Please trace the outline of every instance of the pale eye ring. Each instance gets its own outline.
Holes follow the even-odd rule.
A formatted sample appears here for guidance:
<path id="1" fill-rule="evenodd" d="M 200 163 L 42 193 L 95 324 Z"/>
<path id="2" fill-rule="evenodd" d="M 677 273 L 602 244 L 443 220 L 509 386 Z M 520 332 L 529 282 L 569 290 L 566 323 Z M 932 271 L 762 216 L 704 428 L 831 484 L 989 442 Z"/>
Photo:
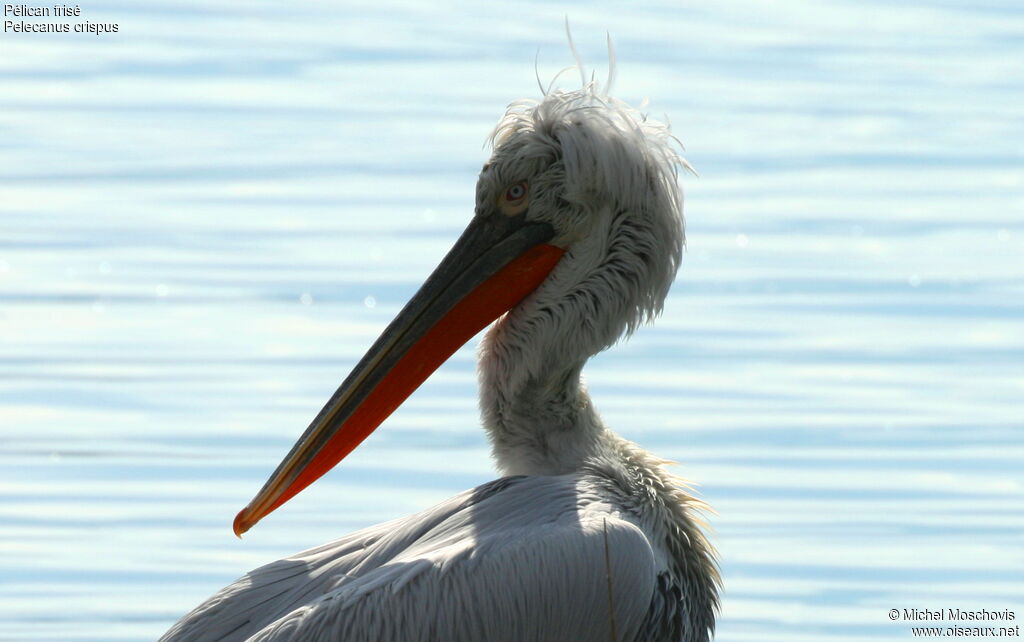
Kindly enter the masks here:
<path id="1" fill-rule="evenodd" d="M 527 186 L 526 182 L 520 182 L 508 188 L 504 196 L 506 201 L 517 201 L 522 199 L 526 196 L 527 190 Z"/>

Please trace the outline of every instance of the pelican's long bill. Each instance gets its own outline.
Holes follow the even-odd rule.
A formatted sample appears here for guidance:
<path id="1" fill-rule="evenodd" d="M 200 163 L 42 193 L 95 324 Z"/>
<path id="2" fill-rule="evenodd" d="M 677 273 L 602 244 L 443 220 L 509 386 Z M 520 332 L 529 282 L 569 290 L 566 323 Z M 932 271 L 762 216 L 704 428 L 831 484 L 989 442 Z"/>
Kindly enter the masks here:
<path id="1" fill-rule="evenodd" d="M 547 223 L 525 221 L 525 215 L 506 216 L 496 211 L 489 216 L 477 216 L 429 278 L 386 329 L 321 410 L 260 491 L 234 519 L 234 532 L 238 536 L 335 466 L 377 428 L 419 385 L 458 349 L 484 327 L 517 304 L 545 279 L 565 251 L 549 243 L 555 232 Z"/>

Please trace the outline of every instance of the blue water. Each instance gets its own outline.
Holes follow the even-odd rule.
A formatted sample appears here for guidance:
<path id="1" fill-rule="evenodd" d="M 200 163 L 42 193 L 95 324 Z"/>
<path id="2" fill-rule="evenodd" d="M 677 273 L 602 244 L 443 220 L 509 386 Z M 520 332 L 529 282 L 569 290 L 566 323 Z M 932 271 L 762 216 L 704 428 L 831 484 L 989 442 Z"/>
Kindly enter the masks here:
<path id="1" fill-rule="evenodd" d="M 454 357 L 347 462 L 239 541 L 229 524 L 356 360 L 440 258 L 468 219 L 485 137 L 510 100 L 537 96 L 534 57 L 545 79 L 569 63 L 561 21 L 569 13 L 584 60 L 605 75 L 604 31 L 611 29 L 619 56 L 618 97 L 668 115 L 701 177 L 685 179 L 689 250 L 662 320 L 592 361 L 585 372 L 594 398 L 610 426 L 679 465 L 718 513 L 712 519 L 725 582 L 719 641 L 910 640 L 909 624 L 888 620 L 890 608 L 1008 608 L 1024 619 L 1024 88 L 1024 10 L 1017 2 L 821 3 L 502 4 L 203 2 L 158 2 L 82 4 L 83 20 L 120 23 L 118 35 L 1 34 L 0 110 L 0 640 L 143 640 L 155 638 L 182 613 L 251 567 L 375 522 L 410 513 L 494 476 L 476 414 L 473 342 Z"/>

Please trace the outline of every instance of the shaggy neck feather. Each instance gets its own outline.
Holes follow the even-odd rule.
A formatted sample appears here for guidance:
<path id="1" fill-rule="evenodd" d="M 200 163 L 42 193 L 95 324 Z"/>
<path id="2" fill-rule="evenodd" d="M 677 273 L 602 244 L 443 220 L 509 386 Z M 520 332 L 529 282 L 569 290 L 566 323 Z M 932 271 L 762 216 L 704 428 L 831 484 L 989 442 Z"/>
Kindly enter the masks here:
<path id="1" fill-rule="evenodd" d="M 607 237 L 597 234 L 577 244 L 536 293 L 490 328 L 481 346 L 480 375 L 482 417 L 498 468 L 506 474 L 555 475 L 579 470 L 589 457 L 607 452 L 607 431 L 600 419 L 581 380 L 581 370 L 590 356 L 613 342 L 618 335 L 615 323 L 596 330 L 578 304 L 587 297 L 600 295 L 592 290 L 587 277 L 603 269 L 596 257 L 605 252 Z"/>
<path id="2" fill-rule="evenodd" d="M 556 475 L 578 470 L 586 460 L 600 451 L 604 441 L 605 430 L 581 381 L 580 374 L 583 363 L 549 369 L 523 379 L 514 386 L 497 375 L 506 364 L 491 362 L 481 370 L 481 401 L 485 427 L 491 440 L 493 454 L 500 470 L 505 474 Z M 498 327 L 486 339 L 491 345 L 484 349 L 495 349 L 493 343 L 502 341 L 502 328 Z"/>

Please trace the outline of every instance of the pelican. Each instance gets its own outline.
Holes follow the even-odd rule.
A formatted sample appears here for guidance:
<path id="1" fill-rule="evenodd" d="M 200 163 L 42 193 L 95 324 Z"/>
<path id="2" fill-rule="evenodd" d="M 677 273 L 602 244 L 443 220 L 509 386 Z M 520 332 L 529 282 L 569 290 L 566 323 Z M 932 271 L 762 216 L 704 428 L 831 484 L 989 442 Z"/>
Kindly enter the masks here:
<path id="1" fill-rule="evenodd" d="M 659 314 L 681 259 L 684 236 L 679 169 L 689 167 L 676 151 L 671 129 L 612 97 L 592 81 L 575 90 L 543 90 L 541 100 L 512 102 L 490 138 L 493 153 L 478 177 L 474 216 L 451 250 L 351 372 L 233 525 L 240 535 L 332 468 L 374 431 L 438 366 L 490 323 L 479 350 L 480 413 L 501 478 L 465 492 L 420 513 L 369 528 L 253 570 L 188 613 L 163 636 L 164 641 L 280 640 L 411 641 L 708 641 L 713 634 L 720 582 L 714 550 L 704 532 L 703 505 L 661 459 L 613 433 L 601 420 L 580 378 L 585 361 Z"/>

